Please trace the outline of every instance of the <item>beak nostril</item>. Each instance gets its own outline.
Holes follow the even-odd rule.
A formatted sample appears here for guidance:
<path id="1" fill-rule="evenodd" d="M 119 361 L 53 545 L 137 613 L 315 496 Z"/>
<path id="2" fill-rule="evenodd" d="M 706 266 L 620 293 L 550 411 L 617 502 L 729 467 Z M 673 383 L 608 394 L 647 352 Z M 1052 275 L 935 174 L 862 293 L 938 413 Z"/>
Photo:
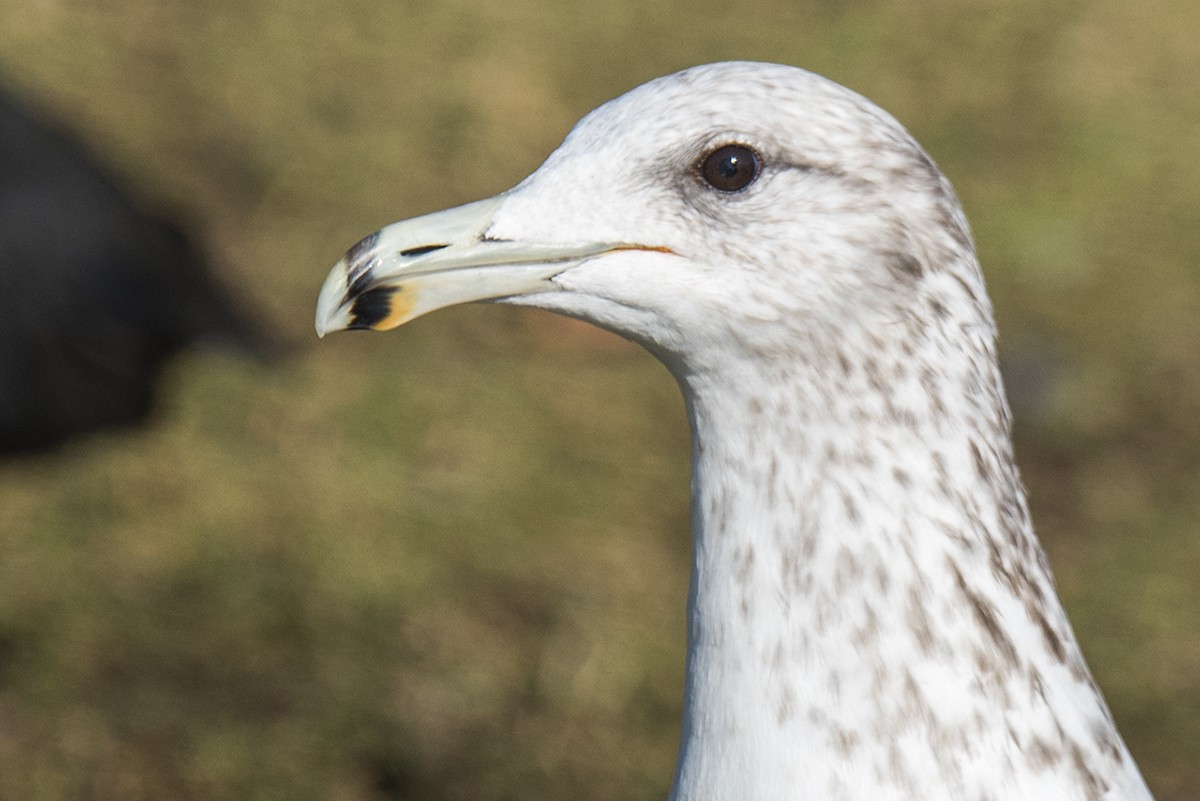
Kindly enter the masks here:
<path id="1" fill-rule="evenodd" d="M 405 257 L 414 257 L 422 255 L 448 247 L 448 244 L 434 244 L 414 247 L 399 251 L 399 255 Z"/>

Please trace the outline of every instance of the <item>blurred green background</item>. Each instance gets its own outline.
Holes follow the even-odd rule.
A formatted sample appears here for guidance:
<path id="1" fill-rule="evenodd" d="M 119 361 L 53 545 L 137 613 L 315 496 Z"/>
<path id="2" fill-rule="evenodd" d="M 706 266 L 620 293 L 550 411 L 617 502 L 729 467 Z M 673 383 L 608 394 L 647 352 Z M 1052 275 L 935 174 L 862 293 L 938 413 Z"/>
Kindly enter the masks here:
<path id="1" fill-rule="evenodd" d="M 1083 648 L 1159 801 L 1194 798 L 1200 779 L 1200 86 L 1200 5 L 1190 0 L 831 2 L 432 2 L 236 0 L 0 0 L 0 79 L 77 132 L 145 198 L 193 219 L 232 284 L 295 345 L 290 356 L 270 368 L 203 351 L 175 362 L 155 423 L 137 434 L 102 435 L 52 455 L 0 464 L 0 799 L 663 799 L 677 745 L 688 559 L 687 432 L 676 387 L 651 357 L 612 336 L 543 314 L 485 306 L 448 310 L 387 336 L 339 335 L 318 343 L 310 331 L 315 294 L 330 264 L 360 236 L 389 221 L 492 194 L 531 172 L 586 110 L 645 80 L 692 64 L 735 57 L 779 61 L 815 69 L 871 97 L 905 122 L 954 182 L 971 219 L 997 311 L 1018 426 L 1018 450 L 1039 527 Z"/>

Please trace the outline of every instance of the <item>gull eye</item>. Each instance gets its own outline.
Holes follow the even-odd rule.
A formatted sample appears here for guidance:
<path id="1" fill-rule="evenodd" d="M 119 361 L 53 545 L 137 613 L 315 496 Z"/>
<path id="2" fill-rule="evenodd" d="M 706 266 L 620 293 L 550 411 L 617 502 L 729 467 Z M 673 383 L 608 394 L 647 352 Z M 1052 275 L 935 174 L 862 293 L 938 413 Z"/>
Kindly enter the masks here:
<path id="1" fill-rule="evenodd" d="M 704 181 L 712 187 L 722 192 L 732 193 L 743 190 L 757 178 L 761 170 L 760 160 L 755 151 L 744 145 L 733 144 L 721 146 L 707 154 L 699 164 L 699 172 Z"/>

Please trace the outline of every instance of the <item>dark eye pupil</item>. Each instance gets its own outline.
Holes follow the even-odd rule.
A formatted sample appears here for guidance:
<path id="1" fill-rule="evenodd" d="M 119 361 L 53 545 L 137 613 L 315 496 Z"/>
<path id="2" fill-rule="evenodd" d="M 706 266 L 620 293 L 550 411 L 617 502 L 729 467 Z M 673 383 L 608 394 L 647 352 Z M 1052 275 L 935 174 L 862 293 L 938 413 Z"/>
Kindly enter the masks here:
<path id="1" fill-rule="evenodd" d="M 751 148 L 741 145 L 725 145 L 709 153 L 700 164 L 700 174 L 708 184 L 719 191 L 728 192 L 740 191 L 750 184 L 759 175 L 760 165 L 757 154 Z"/>

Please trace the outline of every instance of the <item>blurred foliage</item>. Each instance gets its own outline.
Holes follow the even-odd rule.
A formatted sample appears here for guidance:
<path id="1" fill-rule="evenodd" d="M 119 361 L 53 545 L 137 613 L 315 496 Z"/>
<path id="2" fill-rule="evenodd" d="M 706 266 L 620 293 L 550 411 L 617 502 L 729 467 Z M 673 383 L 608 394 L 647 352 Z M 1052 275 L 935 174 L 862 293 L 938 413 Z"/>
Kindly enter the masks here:
<path id="1" fill-rule="evenodd" d="M 1001 325 L 1021 457 L 1037 521 L 1086 652 L 1159 801 L 1190 798 L 1200 784 L 1200 422 L 1200 5 L 1188 0 L 833 2 L 506 2 L 210 0 L 0 0 L 2 79 L 81 134 L 148 200 L 193 219 L 240 289 L 296 343 L 292 358 L 271 370 L 203 353 L 177 363 L 157 423 L 136 435 L 98 437 L 59 453 L 0 466 L 0 799 L 627 799 L 665 796 L 677 741 L 687 563 L 687 432 L 675 386 L 650 357 L 607 335 L 544 315 L 482 306 L 447 311 L 386 337 L 338 336 L 316 345 L 309 328 L 315 294 L 328 266 L 359 236 L 391 220 L 498 192 L 531 171 L 585 111 L 645 79 L 696 63 L 737 57 L 787 62 L 817 70 L 871 97 L 906 122 L 956 184 L 971 218 Z"/>

